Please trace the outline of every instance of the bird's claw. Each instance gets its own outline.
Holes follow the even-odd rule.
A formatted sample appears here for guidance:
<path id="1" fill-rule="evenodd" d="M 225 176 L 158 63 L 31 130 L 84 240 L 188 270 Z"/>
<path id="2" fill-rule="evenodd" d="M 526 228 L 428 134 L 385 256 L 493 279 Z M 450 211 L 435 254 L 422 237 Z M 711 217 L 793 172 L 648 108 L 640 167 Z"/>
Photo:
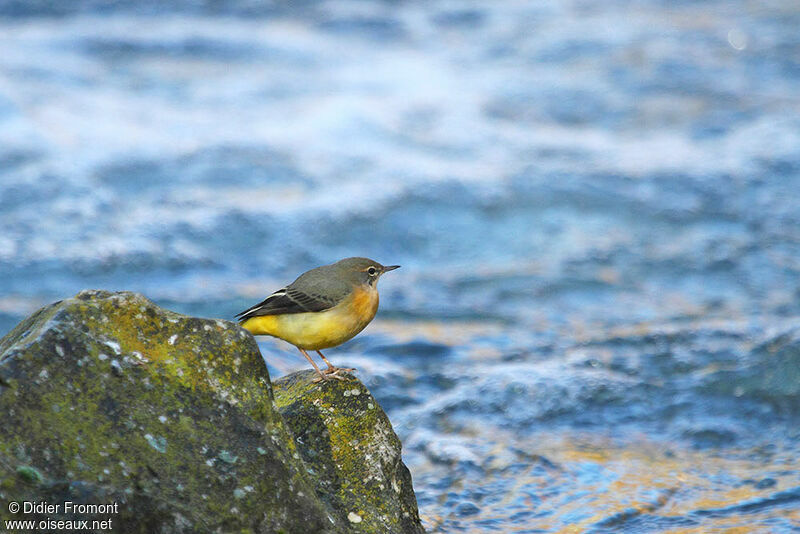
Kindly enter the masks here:
<path id="1" fill-rule="evenodd" d="M 356 371 L 352 368 L 346 368 L 330 367 L 324 371 L 322 376 L 315 377 L 312 381 L 314 383 L 318 383 L 332 379 L 340 380 L 341 381 L 345 381 L 349 379 L 348 377 L 338 374 L 341 372 L 345 372 Z"/>
<path id="2" fill-rule="evenodd" d="M 339 372 L 341 371 L 346 372 L 353 372 L 357 370 L 354 368 L 343 368 L 332 366 L 324 370 L 323 373 L 327 375 L 334 375 Z"/>

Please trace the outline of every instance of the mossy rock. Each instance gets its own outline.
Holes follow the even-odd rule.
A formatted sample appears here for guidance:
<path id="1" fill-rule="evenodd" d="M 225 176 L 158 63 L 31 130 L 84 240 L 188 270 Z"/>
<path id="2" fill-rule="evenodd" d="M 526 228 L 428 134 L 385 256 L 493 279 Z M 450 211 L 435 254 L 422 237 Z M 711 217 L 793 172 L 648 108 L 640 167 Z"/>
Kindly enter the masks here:
<path id="1" fill-rule="evenodd" d="M 317 495 L 329 506 L 338 524 L 346 522 L 350 532 L 367 533 L 423 533 L 409 471 L 401 460 L 401 443 L 392 428 L 389 419 L 365 386 L 351 375 L 345 381 L 331 380 L 316 385 L 312 381 L 317 373 L 313 371 L 303 371 L 276 380 L 273 385 L 276 404 L 295 437 L 303 459 L 313 473 Z"/>
<path id="2" fill-rule="evenodd" d="M 85 519 L 111 519 L 114 531 L 132 533 L 215 532 L 291 533 L 346 532 L 350 526 L 337 520 L 315 490 L 321 484 L 311 478 L 288 428 L 275 408 L 269 376 L 253 337 L 233 323 L 187 317 L 160 309 L 144 297 L 132 293 L 86 292 L 39 310 L 0 340 L 0 411 L 3 415 L 0 437 L 0 519 L 24 519 L 24 514 L 9 514 L 7 501 L 118 503 L 118 513 Z M 77 515 L 45 514 L 51 519 L 75 519 Z"/>

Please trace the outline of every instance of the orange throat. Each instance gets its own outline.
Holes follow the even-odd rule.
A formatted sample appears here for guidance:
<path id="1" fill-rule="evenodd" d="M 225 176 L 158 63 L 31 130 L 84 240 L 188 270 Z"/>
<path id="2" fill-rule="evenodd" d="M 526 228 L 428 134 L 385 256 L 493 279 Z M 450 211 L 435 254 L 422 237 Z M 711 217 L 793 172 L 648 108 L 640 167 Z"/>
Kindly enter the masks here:
<path id="1" fill-rule="evenodd" d="M 352 309 L 354 313 L 360 320 L 368 322 L 372 320 L 377 311 L 379 303 L 379 296 L 377 290 L 372 287 L 365 288 L 362 286 L 355 289 L 353 293 Z"/>

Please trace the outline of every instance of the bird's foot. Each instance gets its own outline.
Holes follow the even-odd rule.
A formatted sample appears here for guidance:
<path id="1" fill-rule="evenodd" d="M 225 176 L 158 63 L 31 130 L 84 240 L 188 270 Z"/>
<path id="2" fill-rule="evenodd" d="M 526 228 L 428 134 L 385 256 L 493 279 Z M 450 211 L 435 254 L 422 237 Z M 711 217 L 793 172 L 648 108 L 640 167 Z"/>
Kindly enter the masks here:
<path id="1" fill-rule="evenodd" d="M 357 370 L 354 368 L 342 368 L 334 366 L 330 366 L 322 372 L 325 374 L 330 375 L 335 375 L 336 373 L 343 372 L 353 372 Z"/>
<path id="2" fill-rule="evenodd" d="M 344 376 L 334 373 L 330 373 L 324 375 L 315 377 L 312 381 L 314 383 L 319 383 L 328 381 L 334 379 L 344 381 L 349 379 Z"/>
<path id="3" fill-rule="evenodd" d="M 345 376 L 339 373 L 346 372 L 356 371 L 354 368 L 349 368 L 329 367 L 323 371 L 323 375 L 315 377 L 311 382 L 318 383 L 333 379 L 344 381 L 349 380 L 349 377 Z"/>

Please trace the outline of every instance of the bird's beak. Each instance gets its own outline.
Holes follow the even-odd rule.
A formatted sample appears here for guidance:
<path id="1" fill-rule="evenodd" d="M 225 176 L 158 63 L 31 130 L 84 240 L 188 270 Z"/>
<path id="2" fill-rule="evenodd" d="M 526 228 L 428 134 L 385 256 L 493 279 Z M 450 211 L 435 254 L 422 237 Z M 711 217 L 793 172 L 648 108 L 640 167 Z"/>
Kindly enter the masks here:
<path id="1" fill-rule="evenodd" d="M 400 265 L 394 265 L 390 266 L 385 266 L 383 267 L 383 271 L 384 273 L 390 271 L 400 268 Z"/>

